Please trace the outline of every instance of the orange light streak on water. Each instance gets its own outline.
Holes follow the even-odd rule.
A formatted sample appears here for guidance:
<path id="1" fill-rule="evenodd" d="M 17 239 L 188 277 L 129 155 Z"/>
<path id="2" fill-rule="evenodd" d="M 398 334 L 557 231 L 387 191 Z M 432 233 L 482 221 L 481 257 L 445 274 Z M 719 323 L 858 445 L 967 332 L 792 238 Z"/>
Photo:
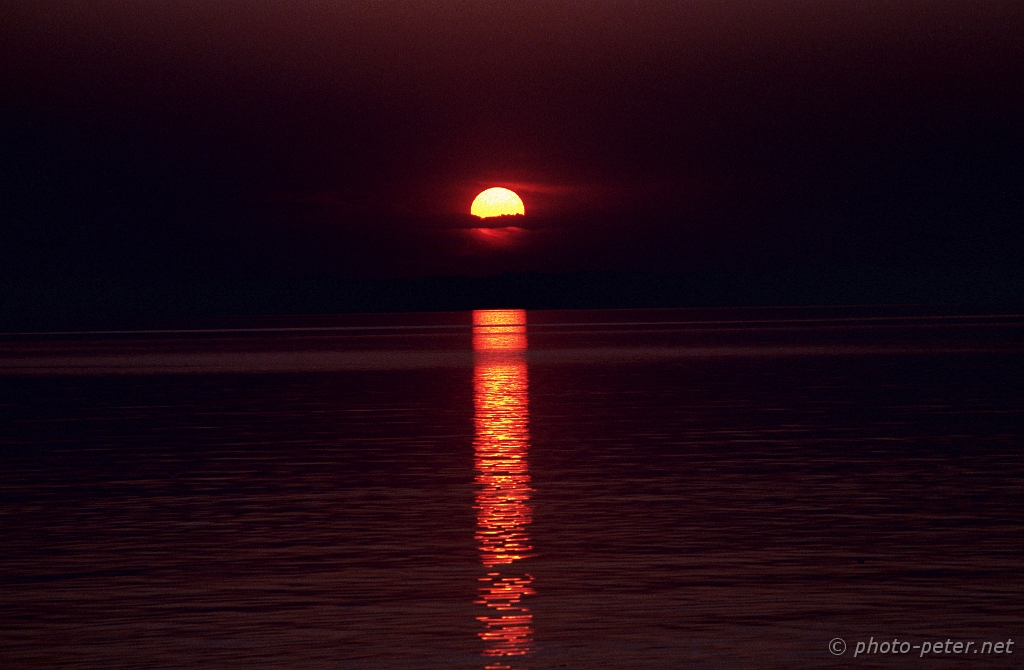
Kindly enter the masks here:
<path id="1" fill-rule="evenodd" d="M 533 515 L 528 500 L 531 493 L 527 454 L 529 442 L 528 419 L 528 376 L 524 353 L 527 347 L 525 310 L 481 310 L 473 312 L 475 364 L 474 373 L 475 440 L 477 532 L 481 561 L 488 572 L 482 577 L 477 604 L 489 608 L 488 615 L 477 617 L 486 627 L 479 635 L 486 645 L 483 656 L 504 658 L 524 656 L 532 650 L 532 615 L 522 602 L 523 597 L 534 594 L 531 575 L 514 572 L 514 563 L 530 556 L 532 548 L 526 531 Z M 512 670 L 511 666 L 501 662 L 486 665 L 486 670 Z"/>
<path id="2" fill-rule="evenodd" d="M 522 360 L 521 354 L 527 349 L 526 328 L 526 310 L 475 310 L 473 314 L 473 350 L 479 354 L 483 352 L 493 352 L 495 362 L 503 361 L 515 364 L 522 364 L 524 373 L 522 378 L 525 392 L 525 364 Z M 524 414 L 525 418 L 525 394 L 524 397 Z M 479 391 L 479 385 L 475 388 Z"/>

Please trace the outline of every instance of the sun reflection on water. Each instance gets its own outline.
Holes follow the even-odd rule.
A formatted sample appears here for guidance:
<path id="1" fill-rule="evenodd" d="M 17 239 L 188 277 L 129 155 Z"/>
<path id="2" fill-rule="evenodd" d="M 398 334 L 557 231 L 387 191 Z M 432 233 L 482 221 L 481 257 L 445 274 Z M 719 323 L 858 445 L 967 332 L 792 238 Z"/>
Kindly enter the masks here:
<path id="1" fill-rule="evenodd" d="M 480 310 L 473 313 L 473 341 L 476 360 L 474 370 L 475 447 L 477 530 L 476 536 L 483 566 L 489 570 L 481 580 L 476 604 L 488 607 L 487 615 L 477 617 L 486 627 L 479 634 L 485 645 L 484 655 L 496 661 L 485 666 L 487 670 L 513 670 L 506 662 L 529 653 L 532 647 L 532 615 L 522 603 L 523 596 L 533 595 L 532 576 L 514 571 L 515 562 L 530 556 L 532 549 L 527 532 L 532 512 L 528 500 L 531 492 L 527 456 L 529 442 L 528 421 L 528 376 L 524 354 L 527 347 L 525 310 Z"/>

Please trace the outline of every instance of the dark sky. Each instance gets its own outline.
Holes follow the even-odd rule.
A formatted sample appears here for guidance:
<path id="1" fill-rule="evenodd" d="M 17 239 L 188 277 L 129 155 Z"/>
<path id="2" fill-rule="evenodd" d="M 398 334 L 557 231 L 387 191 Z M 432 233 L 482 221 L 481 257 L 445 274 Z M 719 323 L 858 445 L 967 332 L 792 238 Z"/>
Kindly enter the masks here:
<path id="1" fill-rule="evenodd" d="M 398 277 L 516 271 L 753 269 L 836 264 L 970 268 L 1024 263 L 1024 2 L 1008 1 L 676 0 L 669 2 L 455 2 L 447 0 L 43 2 L 13 0 L 0 8 L 0 204 L 3 277 L 93 276 L 277 276 Z M 528 211 L 512 230 L 476 231 L 467 211 L 475 193 L 494 184 L 516 189 Z"/>

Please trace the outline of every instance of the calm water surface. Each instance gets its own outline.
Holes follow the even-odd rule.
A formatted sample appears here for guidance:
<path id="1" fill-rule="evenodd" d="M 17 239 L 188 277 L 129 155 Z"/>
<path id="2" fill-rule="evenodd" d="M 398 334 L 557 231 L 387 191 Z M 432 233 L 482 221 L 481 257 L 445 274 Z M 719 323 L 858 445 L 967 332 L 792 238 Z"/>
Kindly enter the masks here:
<path id="1" fill-rule="evenodd" d="M 272 320 L 173 332 L 1 336 L 0 344 L 0 666 L 7 668 L 432 668 L 521 669 L 574 668 L 1019 667 L 1024 651 L 1024 377 L 1024 317 L 956 317 L 864 309 L 482 313 Z M 1011 654 L 852 654 L 873 636 L 878 642 L 1015 641 Z M 841 657 L 828 651 L 837 636 L 849 645 Z"/>

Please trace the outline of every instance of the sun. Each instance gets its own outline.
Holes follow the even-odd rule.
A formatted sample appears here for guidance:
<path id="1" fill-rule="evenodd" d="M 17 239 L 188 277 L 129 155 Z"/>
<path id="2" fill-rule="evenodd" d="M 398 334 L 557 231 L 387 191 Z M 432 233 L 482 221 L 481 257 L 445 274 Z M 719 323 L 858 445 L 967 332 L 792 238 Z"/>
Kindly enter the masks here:
<path id="1" fill-rule="evenodd" d="M 525 209 L 521 198 L 511 190 L 499 187 L 486 189 L 475 197 L 471 207 L 471 214 L 483 218 L 507 215 L 525 215 Z"/>

